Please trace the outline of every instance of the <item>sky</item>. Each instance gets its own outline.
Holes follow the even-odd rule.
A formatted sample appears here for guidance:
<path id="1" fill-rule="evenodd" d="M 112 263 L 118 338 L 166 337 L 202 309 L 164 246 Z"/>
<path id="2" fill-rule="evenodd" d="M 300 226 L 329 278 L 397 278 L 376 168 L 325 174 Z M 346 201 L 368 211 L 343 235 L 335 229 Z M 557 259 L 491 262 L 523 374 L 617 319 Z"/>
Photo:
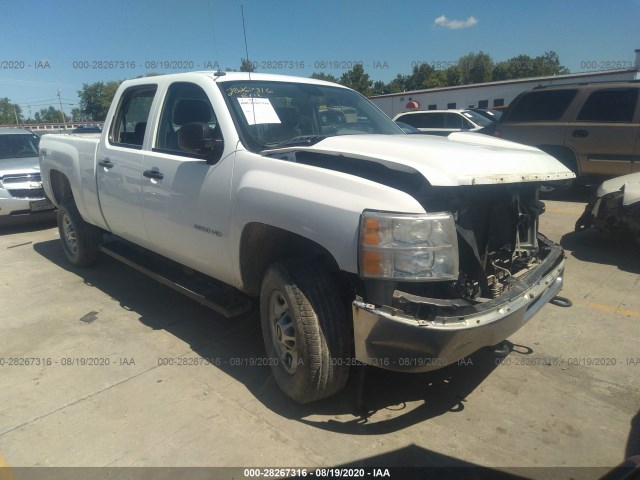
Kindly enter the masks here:
<path id="1" fill-rule="evenodd" d="M 241 58 L 246 57 L 241 4 L 243 8 L 249 57 L 260 72 L 307 76 L 315 72 L 331 73 L 337 78 L 359 61 L 373 80 L 389 81 L 398 74 L 409 74 L 416 63 L 425 62 L 444 68 L 470 52 L 485 51 L 497 62 L 523 53 L 533 57 L 552 50 L 557 53 L 562 64 L 574 72 L 633 66 L 634 50 L 640 47 L 640 0 L 620 0 L 607 2 L 568 0 L 501 0 L 484 2 L 461 0 L 232 0 L 73 0 L 0 0 L 0 96 L 21 105 L 24 117 L 52 104 L 58 109 L 60 99 L 66 112 L 78 106 L 77 92 L 87 83 L 131 78 L 148 73 L 174 73 L 191 70 L 239 68 Z"/>

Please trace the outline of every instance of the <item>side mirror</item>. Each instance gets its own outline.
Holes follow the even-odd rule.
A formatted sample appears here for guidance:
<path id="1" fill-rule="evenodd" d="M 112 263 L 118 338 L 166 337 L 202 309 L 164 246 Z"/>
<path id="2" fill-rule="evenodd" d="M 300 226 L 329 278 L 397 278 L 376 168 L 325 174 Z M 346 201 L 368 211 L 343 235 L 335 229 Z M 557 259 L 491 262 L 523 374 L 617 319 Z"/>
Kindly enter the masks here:
<path id="1" fill-rule="evenodd" d="M 194 122 L 183 125 L 178 132 L 178 144 L 181 149 L 200 155 L 209 159 L 222 150 L 223 140 L 214 137 L 214 132 L 207 123 Z"/>

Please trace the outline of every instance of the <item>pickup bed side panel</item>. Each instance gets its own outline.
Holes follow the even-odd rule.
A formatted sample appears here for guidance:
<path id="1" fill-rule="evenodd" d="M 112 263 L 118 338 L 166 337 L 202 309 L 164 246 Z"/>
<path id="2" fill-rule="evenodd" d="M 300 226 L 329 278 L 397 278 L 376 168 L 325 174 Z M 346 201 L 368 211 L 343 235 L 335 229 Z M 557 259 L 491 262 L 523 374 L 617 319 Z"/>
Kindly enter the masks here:
<path id="1" fill-rule="evenodd" d="M 42 137 L 40 148 L 41 152 L 40 157 L 42 179 L 46 194 L 52 200 L 56 202 L 51 183 L 51 171 L 55 170 L 63 174 L 69 181 L 78 210 L 85 221 L 102 228 L 108 229 L 100 208 L 96 183 L 95 158 L 99 137 L 94 136 L 53 135 L 49 134 Z"/>
<path id="2" fill-rule="evenodd" d="M 411 196 L 398 190 L 348 174 L 277 159 L 269 158 L 239 150 L 237 154 L 231 197 L 235 199 L 231 217 L 230 242 L 232 246 L 232 263 L 238 269 L 240 264 L 240 246 L 243 229 L 247 224 L 255 222 L 274 226 L 312 240 L 330 252 L 341 270 L 353 273 L 358 273 L 358 258 L 359 224 L 362 211 L 366 209 L 413 213 L 424 213 L 423 207 Z M 236 276 L 241 279 L 239 270 Z"/>

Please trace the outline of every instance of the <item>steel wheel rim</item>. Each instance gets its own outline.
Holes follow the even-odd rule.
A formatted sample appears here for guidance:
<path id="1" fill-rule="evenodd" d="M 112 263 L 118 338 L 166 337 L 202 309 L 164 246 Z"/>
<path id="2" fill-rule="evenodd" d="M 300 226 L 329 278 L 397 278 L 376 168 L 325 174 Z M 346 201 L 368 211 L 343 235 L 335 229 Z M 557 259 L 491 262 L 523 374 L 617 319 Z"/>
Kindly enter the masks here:
<path id="1" fill-rule="evenodd" d="M 63 228 L 65 244 L 70 252 L 75 255 L 77 251 L 77 241 L 75 229 L 71 220 L 68 215 L 63 215 Z"/>
<path id="2" fill-rule="evenodd" d="M 287 373 L 294 374 L 296 370 L 298 362 L 298 354 L 296 338 L 296 332 L 289 306 L 283 294 L 278 290 L 274 290 L 270 296 L 269 319 L 269 323 L 271 331 L 272 341 L 279 362 Z"/>

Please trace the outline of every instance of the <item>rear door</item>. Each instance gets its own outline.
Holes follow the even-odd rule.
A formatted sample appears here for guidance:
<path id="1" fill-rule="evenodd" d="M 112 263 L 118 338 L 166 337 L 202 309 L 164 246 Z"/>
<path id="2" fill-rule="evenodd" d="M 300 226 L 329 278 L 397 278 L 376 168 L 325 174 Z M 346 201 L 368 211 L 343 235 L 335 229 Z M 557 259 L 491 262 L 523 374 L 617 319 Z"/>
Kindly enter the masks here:
<path id="1" fill-rule="evenodd" d="M 591 91 L 574 121 L 569 124 L 566 132 L 565 143 L 578 153 L 581 173 L 592 175 L 621 176 L 632 172 L 637 153 L 636 148 L 639 133 L 638 102 L 638 88 L 604 88 Z"/>
<path id="2" fill-rule="evenodd" d="M 147 124 L 157 89 L 157 84 L 131 86 L 123 92 L 109 128 L 108 135 L 103 135 L 97 153 L 96 179 L 101 210 L 110 230 L 123 238 L 142 245 L 146 245 L 147 236 L 142 219 L 142 197 L 141 182 L 143 155 L 142 150 Z"/>

